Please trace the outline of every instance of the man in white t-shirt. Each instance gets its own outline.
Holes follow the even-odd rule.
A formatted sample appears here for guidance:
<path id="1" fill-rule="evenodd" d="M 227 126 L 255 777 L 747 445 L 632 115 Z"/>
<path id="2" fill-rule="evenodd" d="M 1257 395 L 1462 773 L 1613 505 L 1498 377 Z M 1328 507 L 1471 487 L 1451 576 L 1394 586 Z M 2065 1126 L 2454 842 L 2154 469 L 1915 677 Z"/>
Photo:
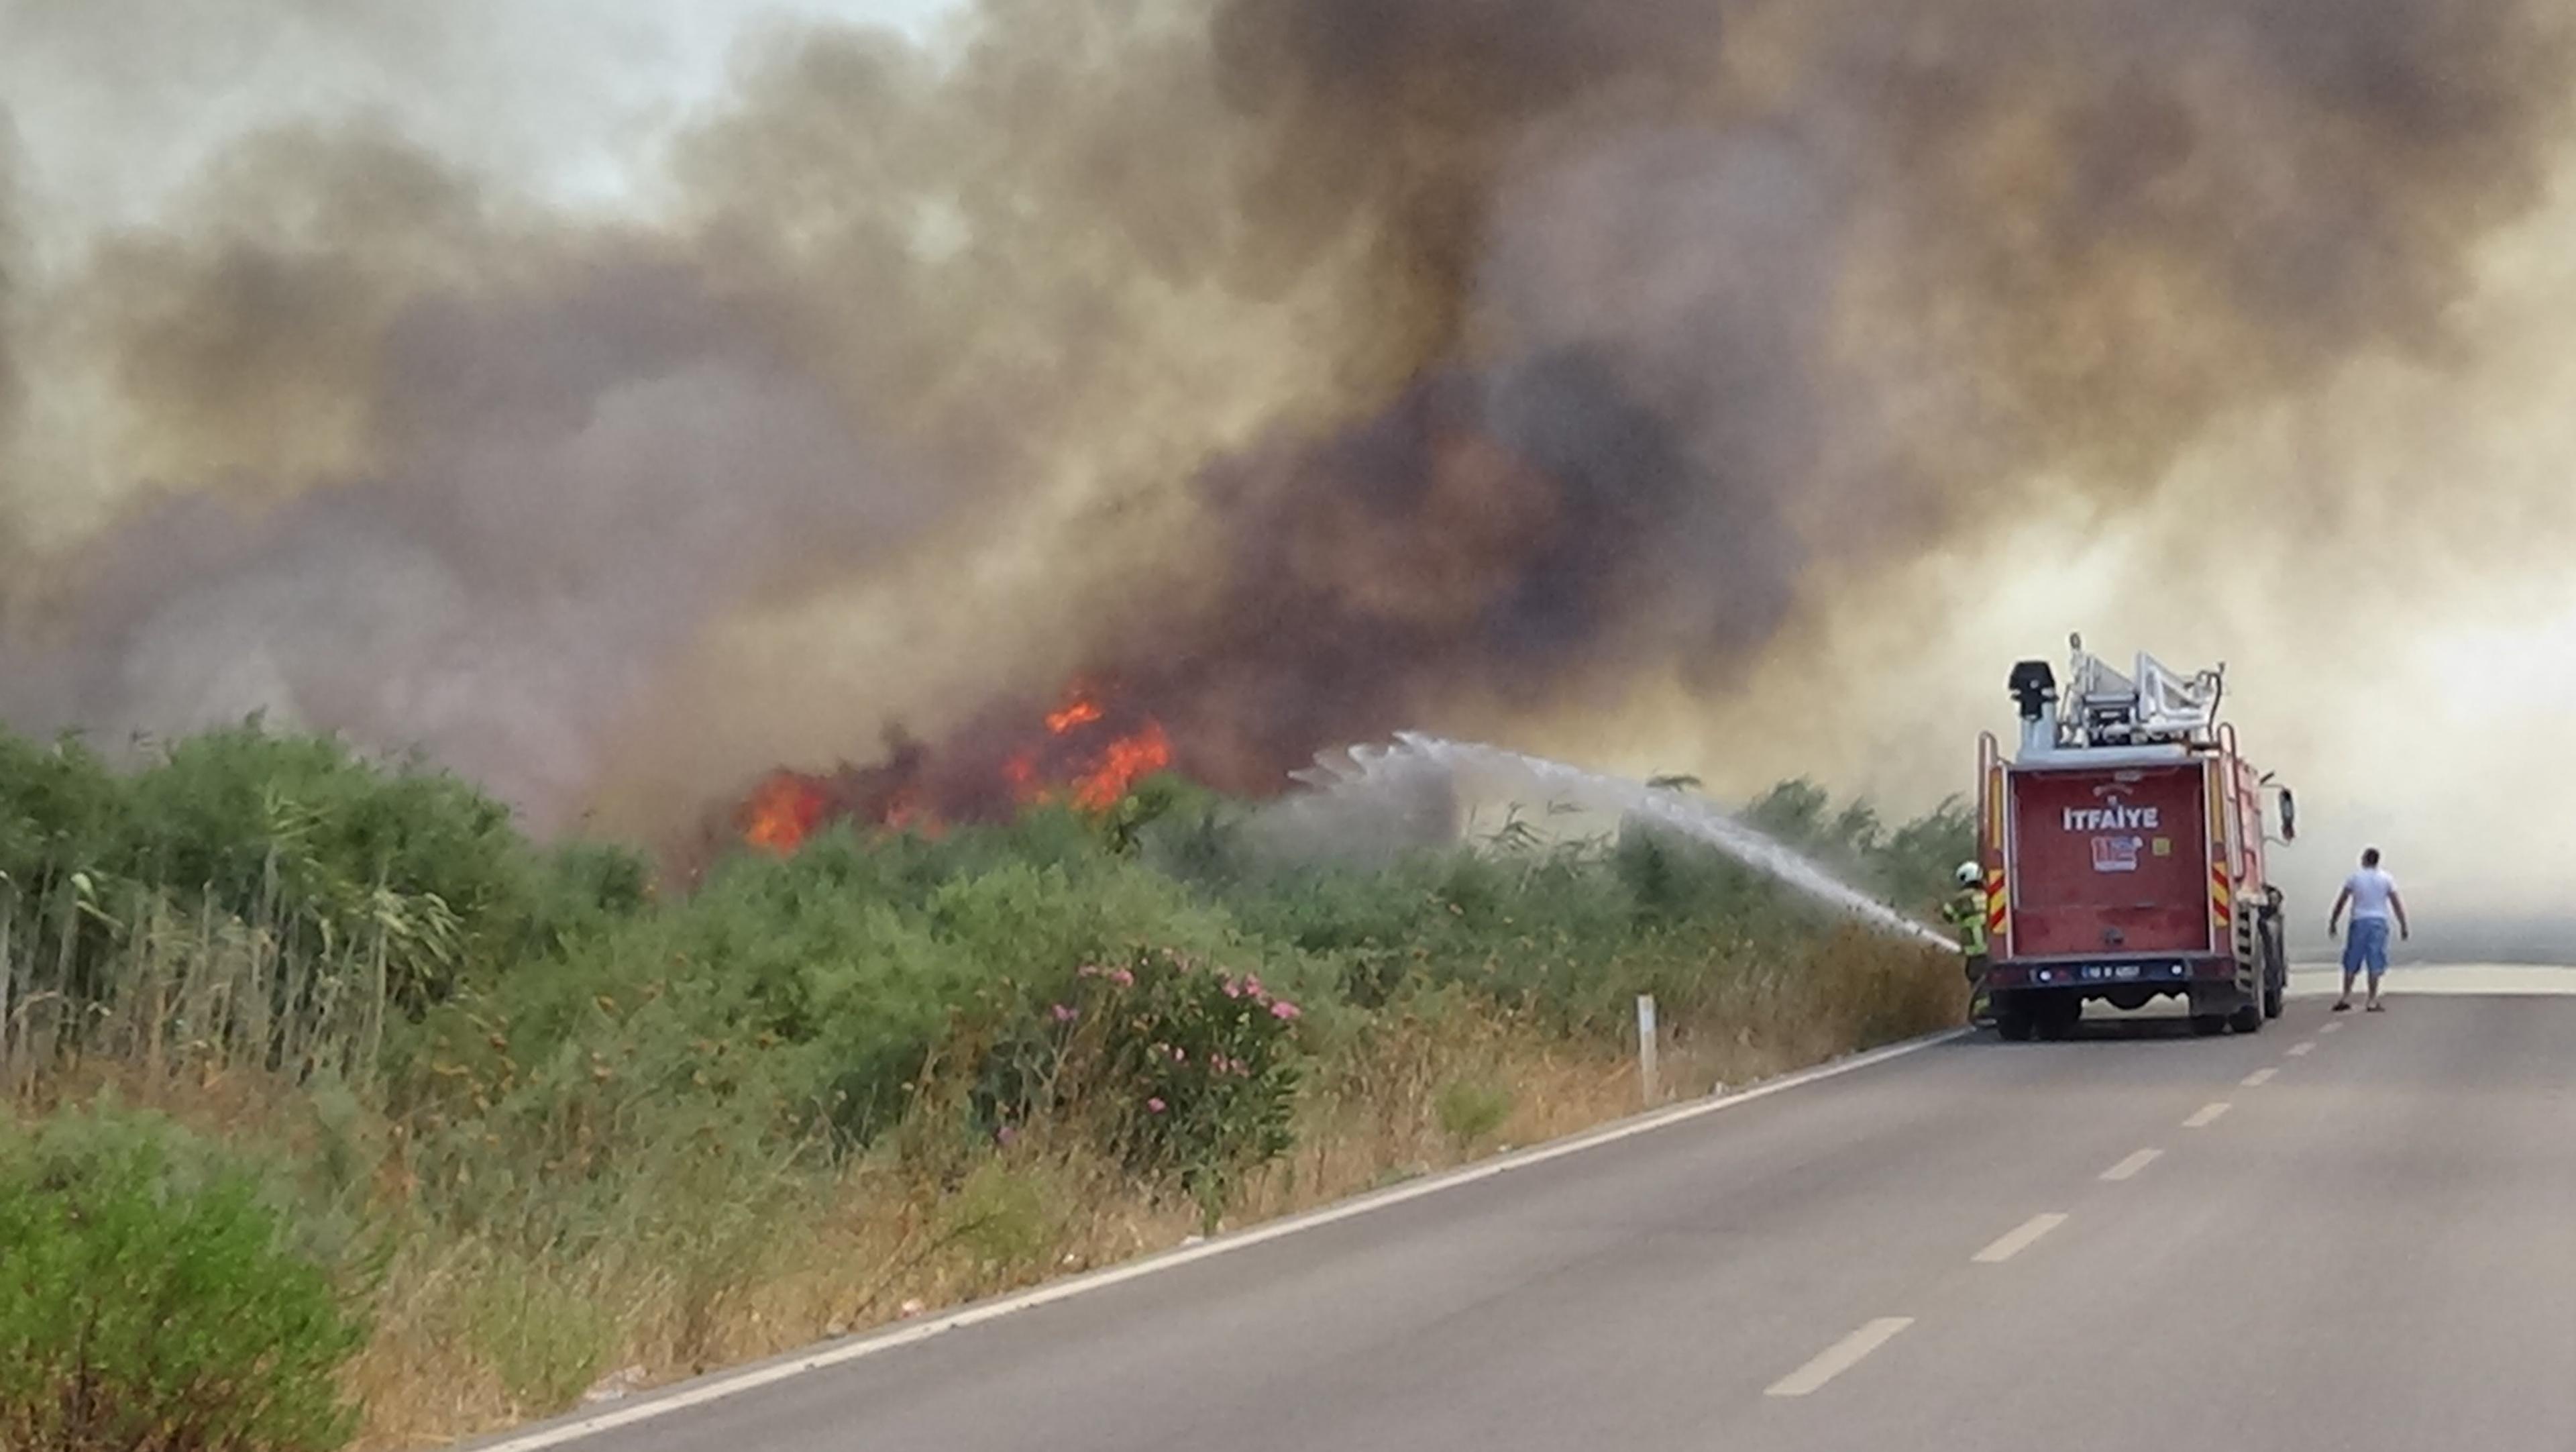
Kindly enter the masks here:
<path id="1" fill-rule="evenodd" d="M 2351 930 L 2343 952 L 2343 990 L 2332 1011 L 2349 1011 L 2355 978 L 2365 967 L 2368 972 L 2367 1011 L 2381 1012 L 2380 983 L 2387 966 L 2388 932 L 2392 913 L 2401 936 L 2411 938 L 2406 909 L 2394 879 L 2380 867 L 2381 853 L 2374 847 L 2363 851 L 2360 868 L 2347 879 L 2329 917 L 2329 937 L 2335 936 L 2347 905 L 2351 908 Z"/>

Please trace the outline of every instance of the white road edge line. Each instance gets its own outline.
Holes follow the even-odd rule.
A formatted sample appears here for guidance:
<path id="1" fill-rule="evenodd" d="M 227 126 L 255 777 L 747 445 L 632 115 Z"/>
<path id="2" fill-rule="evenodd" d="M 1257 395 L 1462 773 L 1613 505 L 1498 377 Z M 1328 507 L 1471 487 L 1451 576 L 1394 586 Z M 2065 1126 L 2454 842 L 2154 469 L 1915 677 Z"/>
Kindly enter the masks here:
<path id="1" fill-rule="evenodd" d="M 2052 1212 L 2037 1215 L 1977 1253 L 1971 1260 L 1980 1264 L 2000 1264 L 2008 1261 L 2068 1220 L 2068 1214 Z"/>
<path id="2" fill-rule="evenodd" d="M 1652 1112 L 1562 1140 L 1178 1249 L 1073 1278 L 842 1344 L 830 1344 L 678 1386 L 650 1399 L 488 1441 L 458 1444 L 471 1452 L 540 1452 L 919 1342 L 932 1337 L 1348 1219 L 1680 1123 L 1870 1067 L 1963 1037 L 1973 1031 L 1963 1027 L 1900 1042 L 1736 1091 Z"/>
<path id="3" fill-rule="evenodd" d="M 1872 1320 L 1766 1390 L 1765 1396 L 1785 1398 L 1807 1396 L 1865 1359 L 1913 1324 L 1913 1318 L 1893 1317 Z"/>
<path id="4" fill-rule="evenodd" d="M 2137 1151 L 2101 1174 L 2098 1178 L 2106 1182 L 2128 1181 L 2164 1153 L 2160 1148 L 2149 1148 Z"/>
<path id="5" fill-rule="evenodd" d="M 2275 1077 L 2279 1071 L 2277 1067 L 2267 1067 L 2257 1070 L 2248 1075 L 2240 1082 L 2244 1087 L 2261 1087 Z"/>
<path id="6" fill-rule="evenodd" d="M 2182 1123 L 2184 1128 L 2195 1129 L 2206 1127 L 2227 1112 L 2231 1106 L 2227 1101 L 2209 1103 Z"/>
<path id="7" fill-rule="evenodd" d="M 2303 1057 L 2314 1051 L 2317 1046 L 2314 1040 L 2300 1042 L 2290 1047 L 2286 1052 L 2287 1057 Z"/>

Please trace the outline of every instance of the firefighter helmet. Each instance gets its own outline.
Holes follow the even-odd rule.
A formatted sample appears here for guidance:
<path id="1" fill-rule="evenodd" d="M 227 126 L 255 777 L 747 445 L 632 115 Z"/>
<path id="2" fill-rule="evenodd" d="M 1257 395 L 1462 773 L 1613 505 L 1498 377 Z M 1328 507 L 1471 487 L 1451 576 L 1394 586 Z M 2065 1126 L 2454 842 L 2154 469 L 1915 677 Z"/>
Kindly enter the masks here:
<path id="1" fill-rule="evenodd" d="M 1954 880 L 1962 888 L 1977 886 L 1980 878 L 1979 865 L 1972 860 L 1960 864 L 1954 872 Z"/>

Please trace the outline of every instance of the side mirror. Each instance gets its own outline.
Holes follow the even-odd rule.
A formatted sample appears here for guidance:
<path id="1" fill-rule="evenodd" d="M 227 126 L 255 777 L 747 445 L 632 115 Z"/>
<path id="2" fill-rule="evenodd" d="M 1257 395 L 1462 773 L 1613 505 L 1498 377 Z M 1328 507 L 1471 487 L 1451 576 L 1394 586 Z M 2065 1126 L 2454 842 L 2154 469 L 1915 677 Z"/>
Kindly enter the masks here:
<path id="1" fill-rule="evenodd" d="M 2285 787 L 2279 791 L 2279 808 L 2284 842 L 2295 842 L 2297 835 L 2297 813 L 2295 797 L 2291 790 Z"/>

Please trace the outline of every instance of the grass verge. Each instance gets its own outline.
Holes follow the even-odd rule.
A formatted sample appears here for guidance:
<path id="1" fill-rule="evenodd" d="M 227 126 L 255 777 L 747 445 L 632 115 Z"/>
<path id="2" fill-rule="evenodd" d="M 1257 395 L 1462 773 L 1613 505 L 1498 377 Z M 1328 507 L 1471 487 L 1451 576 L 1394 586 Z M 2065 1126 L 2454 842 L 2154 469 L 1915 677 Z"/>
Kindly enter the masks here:
<path id="1" fill-rule="evenodd" d="M 529 844 L 487 800 L 443 777 L 356 762 L 328 744 L 237 731 L 182 743 L 139 772 L 116 773 L 73 748 L 0 747 L 0 1086 L 17 1133 L 0 1140 L 0 1177 L 24 1170 L 34 1137 L 84 1117 L 165 1125 L 256 1167 L 266 1246 L 364 1330 L 318 1340 L 297 1386 L 331 1385 L 294 1445 L 429 1445 L 1127 1258 L 1594 1126 L 1641 1108 L 1630 1017 L 1639 992 L 1663 1006 L 1662 1080 L 1673 1097 L 1756 1080 L 1957 1021 L 1964 996 L 1951 958 L 1846 926 L 1713 853 L 1641 827 L 1573 843 L 1511 837 L 1359 867 L 1261 861 L 1232 806 L 1165 781 L 1103 815 L 1051 810 L 945 838 L 826 836 L 788 859 L 739 855 L 685 898 L 655 899 L 639 859 L 612 846 Z M 1950 812 L 1893 831 L 1794 782 L 1756 802 L 1750 815 L 1898 902 L 1925 908 L 1965 826 Z M 207 1316 L 269 1314 L 169 1273 L 134 1297 L 214 1295 Z M 42 1400 L 0 1387 L 0 1418 Z"/>

